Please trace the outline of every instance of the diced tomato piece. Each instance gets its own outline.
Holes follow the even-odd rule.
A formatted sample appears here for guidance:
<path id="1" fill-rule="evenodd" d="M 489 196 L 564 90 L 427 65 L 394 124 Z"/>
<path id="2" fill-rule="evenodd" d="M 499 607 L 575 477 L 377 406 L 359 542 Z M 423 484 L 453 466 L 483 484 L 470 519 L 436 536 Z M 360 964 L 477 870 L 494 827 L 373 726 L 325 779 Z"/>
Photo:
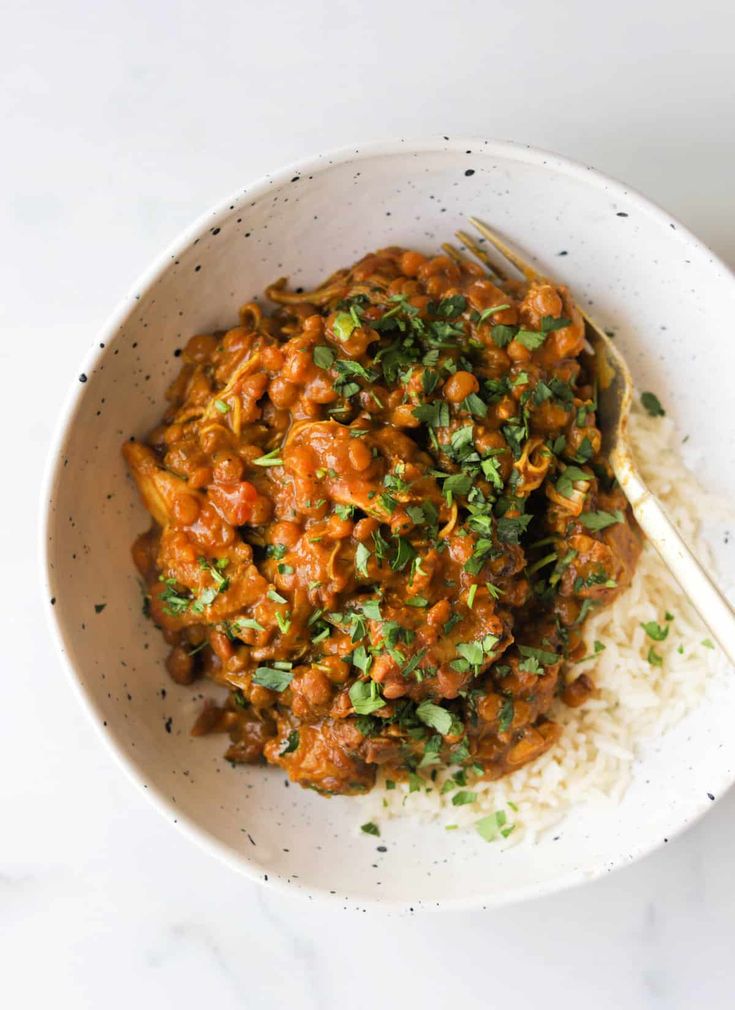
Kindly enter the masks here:
<path id="1" fill-rule="evenodd" d="M 253 505 L 257 498 L 256 488 L 250 483 L 245 481 L 234 482 L 234 483 L 209 485 L 208 493 L 209 499 L 221 515 L 233 526 L 238 526 L 247 522 L 252 515 Z"/>

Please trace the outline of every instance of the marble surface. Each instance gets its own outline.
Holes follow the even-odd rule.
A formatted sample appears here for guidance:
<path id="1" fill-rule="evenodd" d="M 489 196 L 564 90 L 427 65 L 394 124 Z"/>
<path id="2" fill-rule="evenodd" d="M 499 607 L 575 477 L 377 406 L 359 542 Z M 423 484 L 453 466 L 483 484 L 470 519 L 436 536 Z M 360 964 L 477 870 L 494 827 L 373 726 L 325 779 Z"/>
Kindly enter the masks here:
<path id="1" fill-rule="evenodd" d="M 735 16 L 726 2 L 621 2 L 607 9 L 576 0 L 557 8 L 532 0 L 505 5 L 470 0 L 348 4 L 331 0 L 222 3 L 109 0 L 105 3 L 4 2 L 0 35 L 0 107 L 5 145 L 0 164 L 0 229 L 4 251 L 0 296 L 2 404 L 8 488 L 1 507 L 4 704 L 0 708 L 0 920 L 3 1004 L 14 1008 L 168 1006 L 336 1008 L 397 1004 L 582 1008 L 726 1008 L 732 1006 L 735 884 L 731 858 L 735 794 L 726 795 L 698 825 L 655 855 L 594 885 L 499 912 L 388 917 L 339 909 L 266 891 L 235 876 L 178 835 L 126 780 L 100 745 L 61 673 L 40 613 L 35 556 L 38 485 L 50 432 L 80 357 L 110 309 L 149 259 L 203 208 L 263 171 L 312 151 L 390 134 L 494 134 L 559 150 L 625 179 L 668 208 L 735 266 L 731 188 L 735 146 L 732 44 Z"/>

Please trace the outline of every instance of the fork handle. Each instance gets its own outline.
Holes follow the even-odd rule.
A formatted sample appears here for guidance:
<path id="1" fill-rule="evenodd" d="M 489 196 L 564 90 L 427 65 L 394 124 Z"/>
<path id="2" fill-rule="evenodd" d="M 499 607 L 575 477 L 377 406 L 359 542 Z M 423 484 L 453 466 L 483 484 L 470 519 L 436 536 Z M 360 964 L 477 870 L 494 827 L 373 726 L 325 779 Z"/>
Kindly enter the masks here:
<path id="1" fill-rule="evenodd" d="M 659 501 L 648 488 L 636 470 L 629 465 L 615 467 L 618 480 L 631 505 L 634 514 L 642 530 L 659 554 L 667 567 L 731 663 L 735 666 L 735 611 L 684 541 Z"/>

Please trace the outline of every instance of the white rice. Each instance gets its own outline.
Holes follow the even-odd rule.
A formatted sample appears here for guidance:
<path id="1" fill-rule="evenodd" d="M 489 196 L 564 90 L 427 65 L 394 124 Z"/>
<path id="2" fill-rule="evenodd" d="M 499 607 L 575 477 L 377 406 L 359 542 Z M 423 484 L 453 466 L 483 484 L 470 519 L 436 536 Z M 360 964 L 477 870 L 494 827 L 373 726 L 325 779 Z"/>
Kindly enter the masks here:
<path id="1" fill-rule="evenodd" d="M 620 802 L 631 780 L 638 745 L 650 738 L 660 737 L 700 702 L 710 677 L 725 661 L 711 642 L 708 633 L 651 546 L 645 543 L 631 586 L 611 605 L 594 614 L 584 627 L 588 654 L 593 652 L 595 640 L 604 643 L 606 649 L 593 659 L 579 665 L 577 669 L 590 675 L 597 689 L 596 695 L 577 710 L 556 702 L 550 716 L 564 728 L 560 740 L 544 757 L 495 782 L 474 782 L 469 774 L 466 789 L 478 794 L 476 801 L 456 807 L 451 801 L 457 790 L 440 794 L 442 784 L 451 777 L 451 769 L 438 774 L 434 782 L 410 793 L 407 782 L 386 790 L 384 777 L 361 802 L 361 818 L 379 823 L 387 818 L 410 815 L 442 822 L 449 828 L 474 827 L 479 819 L 502 810 L 513 829 L 502 845 L 536 841 L 541 833 L 558 824 L 573 806 L 590 801 Z M 631 440 L 643 477 L 664 503 L 671 518 L 702 559 L 710 555 L 699 535 L 698 517 L 705 494 L 691 495 L 696 485 L 682 461 L 673 424 L 668 417 L 651 418 L 637 408 L 631 418 Z M 654 643 L 640 624 L 651 620 L 670 627 L 666 640 Z M 662 660 L 661 666 L 652 665 L 647 658 L 652 645 Z M 665 621 L 667 611 L 674 619 Z"/>

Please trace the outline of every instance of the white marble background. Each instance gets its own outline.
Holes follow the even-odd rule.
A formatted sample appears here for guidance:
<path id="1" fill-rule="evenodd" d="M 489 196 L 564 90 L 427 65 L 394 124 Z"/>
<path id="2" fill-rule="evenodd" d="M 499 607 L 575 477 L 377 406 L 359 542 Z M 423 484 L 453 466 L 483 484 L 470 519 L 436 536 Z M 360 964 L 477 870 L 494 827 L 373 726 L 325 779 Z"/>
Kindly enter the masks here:
<path id="1" fill-rule="evenodd" d="M 592 886 L 497 913 L 424 915 L 400 919 L 341 910 L 274 894 L 235 876 L 175 833 L 116 769 L 82 714 L 54 657 L 39 608 L 35 553 L 37 488 L 46 447 L 62 399 L 99 324 L 138 272 L 193 216 L 246 181 L 297 156 L 359 139 L 433 133 L 496 135 L 557 149 L 621 177 L 662 203 L 735 265 L 732 188 L 735 153 L 735 16 L 731 0 L 623 0 L 605 5 L 587 0 L 442 0 L 171 2 L 167 0 L 3 0 L 0 4 L 0 287 L 3 436 L 0 609 L 4 617 L 0 738 L 0 1003 L 7 1008 L 247 1007 L 333 1010 L 391 1005 L 536 1008 L 728 1008 L 734 1006 L 735 793 L 723 798 L 704 821 L 646 861 Z"/>

